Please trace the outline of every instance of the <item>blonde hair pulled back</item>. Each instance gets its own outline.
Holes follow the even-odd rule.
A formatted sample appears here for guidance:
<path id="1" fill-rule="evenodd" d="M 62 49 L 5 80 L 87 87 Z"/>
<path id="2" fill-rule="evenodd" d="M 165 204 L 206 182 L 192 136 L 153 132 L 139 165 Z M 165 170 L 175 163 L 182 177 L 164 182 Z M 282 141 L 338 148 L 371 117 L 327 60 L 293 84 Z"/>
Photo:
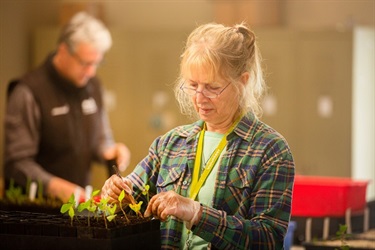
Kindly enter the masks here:
<path id="1" fill-rule="evenodd" d="M 210 75 L 212 81 L 216 81 L 217 76 L 235 85 L 239 99 L 239 112 L 245 112 L 252 111 L 256 117 L 261 116 L 262 111 L 260 103 L 261 98 L 265 90 L 265 86 L 261 64 L 261 56 L 256 41 L 255 34 L 249 29 L 245 23 L 237 24 L 232 27 L 228 27 L 221 24 L 213 23 L 209 23 L 197 27 L 189 36 L 186 43 L 185 48 L 181 56 L 180 71 L 180 75 L 175 85 L 174 91 L 182 113 L 191 117 L 196 117 L 197 115 L 190 97 L 185 94 L 180 88 L 186 79 L 186 76 L 195 71 L 203 70 Z M 240 80 L 242 75 L 247 72 L 249 73 L 249 81 L 244 85 Z"/>

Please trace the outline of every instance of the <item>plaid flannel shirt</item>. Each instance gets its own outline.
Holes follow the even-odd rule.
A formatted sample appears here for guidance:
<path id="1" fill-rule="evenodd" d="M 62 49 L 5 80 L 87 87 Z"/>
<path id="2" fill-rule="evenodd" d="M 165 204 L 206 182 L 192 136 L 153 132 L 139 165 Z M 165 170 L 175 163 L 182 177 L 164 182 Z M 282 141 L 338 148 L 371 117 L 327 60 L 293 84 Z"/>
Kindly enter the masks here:
<path id="1" fill-rule="evenodd" d="M 215 184 L 212 206 L 203 205 L 203 213 L 199 224 L 193 227 L 192 232 L 210 243 L 208 248 L 215 249 L 282 249 L 284 239 L 290 218 L 295 169 L 291 151 L 285 139 L 273 129 L 257 119 L 249 112 L 241 120 L 234 130 L 227 137 L 226 153 L 222 156 Z M 187 189 L 191 183 L 197 144 L 197 137 L 203 126 L 203 121 L 200 120 L 192 124 L 178 127 L 155 139 L 149 149 L 149 153 L 136 167 L 128 177 L 133 182 L 134 195 L 138 200 L 143 199 L 141 192 L 146 184 L 150 185 L 149 195 L 170 190 L 173 190 L 182 195 L 188 197 Z M 161 223 L 161 239 L 162 249 L 178 249 L 181 238 L 182 222 L 172 216 L 168 221 Z"/>

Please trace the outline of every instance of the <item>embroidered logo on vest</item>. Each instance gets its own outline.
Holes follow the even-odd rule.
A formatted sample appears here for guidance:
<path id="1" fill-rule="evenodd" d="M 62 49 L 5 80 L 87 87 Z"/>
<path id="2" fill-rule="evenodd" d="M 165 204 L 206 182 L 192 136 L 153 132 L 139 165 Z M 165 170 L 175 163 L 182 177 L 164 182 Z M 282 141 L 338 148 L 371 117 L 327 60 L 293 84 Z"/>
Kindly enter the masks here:
<path id="1" fill-rule="evenodd" d="M 65 105 L 58 107 L 54 107 L 51 111 L 51 115 L 54 116 L 64 115 L 68 113 L 69 113 L 69 105 L 65 104 Z"/>
<path id="2" fill-rule="evenodd" d="M 97 106 L 95 101 L 91 96 L 90 98 L 83 100 L 81 105 L 83 114 L 87 115 L 96 113 L 97 111 Z"/>

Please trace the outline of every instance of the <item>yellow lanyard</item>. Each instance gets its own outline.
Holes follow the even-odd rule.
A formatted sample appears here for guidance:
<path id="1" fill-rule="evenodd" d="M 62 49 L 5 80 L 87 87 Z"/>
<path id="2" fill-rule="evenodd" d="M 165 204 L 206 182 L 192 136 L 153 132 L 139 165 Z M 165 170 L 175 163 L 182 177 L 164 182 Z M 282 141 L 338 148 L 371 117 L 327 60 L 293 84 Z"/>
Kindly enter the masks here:
<path id="1" fill-rule="evenodd" d="M 242 116 L 240 116 L 233 124 L 231 127 L 221 140 L 219 144 L 214 151 L 209 159 L 203 172 L 200 178 L 199 177 L 203 147 L 203 143 L 206 127 L 205 123 L 200 135 L 198 141 L 197 153 L 194 165 L 194 169 L 190 193 L 190 198 L 195 200 L 202 186 L 206 180 L 209 174 L 213 168 L 227 143 L 226 137 L 232 132 L 234 128 L 237 124 Z"/>

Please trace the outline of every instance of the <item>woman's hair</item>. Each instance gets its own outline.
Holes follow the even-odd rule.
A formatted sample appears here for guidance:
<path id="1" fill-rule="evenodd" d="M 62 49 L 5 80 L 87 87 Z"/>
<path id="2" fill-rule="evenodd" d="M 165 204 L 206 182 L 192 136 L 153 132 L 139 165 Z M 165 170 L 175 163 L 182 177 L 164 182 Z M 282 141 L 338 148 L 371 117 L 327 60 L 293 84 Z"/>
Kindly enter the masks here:
<path id="1" fill-rule="evenodd" d="M 58 40 L 58 44 L 62 43 L 66 43 L 70 51 L 74 52 L 78 44 L 83 42 L 88 43 L 96 47 L 100 51 L 104 53 L 112 46 L 112 40 L 111 35 L 109 31 L 101 21 L 88 14 L 85 12 L 79 12 L 72 17 L 70 21 L 66 24 L 62 31 Z"/>
<path id="2" fill-rule="evenodd" d="M 206 72 L 214 82 L 218 76 L 219 77 L 235 85 L 240 102 L 239 112 L 245 112 L 252 111 L 257 118 L 263 113 L 260 104 L 260 100 L 265 89 L 265 86 L 261 64 L 261 56 L 257 46 L 255 34 L 247 27 L 245 23 L 238 24 L 231 27 L 227 27 L 223 25 L 214 23 L 209 23 L 197 27 L 189 36 L 186 43 L 185 49 L 181 56 L 180 75 L 175 86 L 174 91 L 182 113 L 191 117 L 196 117 L 197 115 L 190 97 L 183 92 L 180 87 L 184 82 L 189 74 L 198 70 Z M 246 72 L 250 73 L 248 82 L 245 86 L 240 82 L 241 75 Z"/>

